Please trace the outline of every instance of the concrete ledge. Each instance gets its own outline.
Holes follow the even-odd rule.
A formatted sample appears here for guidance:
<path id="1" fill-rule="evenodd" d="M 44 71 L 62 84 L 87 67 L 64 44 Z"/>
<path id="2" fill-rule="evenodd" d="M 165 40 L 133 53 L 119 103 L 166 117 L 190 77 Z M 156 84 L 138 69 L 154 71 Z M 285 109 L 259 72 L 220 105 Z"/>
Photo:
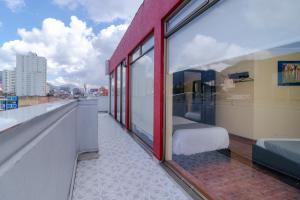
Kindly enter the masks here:
<path id="1" fill-rule="evenodd" d="M 0 135 L 0 200 L 6 200 L 18 199 L 29 200 L 67 200 L 72 190 L 73 178 L 77 161 L 77 157 L 81 152 L 98 151 L 97 101 L 84 100 L 80 101 L 71 101 L 50 111 L 51 112 L 41 113 L 33 118 L 2 131 Z M 88 129 L 85 125 L 87 123 L 80 123 L 89 121 Z"/>

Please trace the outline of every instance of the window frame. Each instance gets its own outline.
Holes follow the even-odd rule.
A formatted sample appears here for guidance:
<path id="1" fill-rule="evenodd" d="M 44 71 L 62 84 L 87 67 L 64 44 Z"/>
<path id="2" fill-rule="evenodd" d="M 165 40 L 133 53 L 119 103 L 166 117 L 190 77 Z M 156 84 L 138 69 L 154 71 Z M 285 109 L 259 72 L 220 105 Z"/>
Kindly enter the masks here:
<path id="1" fill-rule="evenodd" d="M 183 21 L 187 20 L 190 16 L 192 14 L 203 7 L 204 6 L 209 3 L 209 0 L 202 0 L 203 2 L 199 4 L 198 1 L 199 0 L 187 0 L 174 12 L 168 18 L 166 21 L 166 32 L 170 32 L 171 31 L 175 28 Z M 172 20 L 175 19 L 174 25 L 172 25 Z M 195 5 L 192 4 L 196 4 L 196 6 L 195 8 L 191 8 Z M 180 18 L 179 19 L 176 23 L 176 18 Z M 190 7 L 191 9 L 188 8 Z"/>
<path id="2" fill-rule="evenodd" d="M 126 66 L 126 61 L 125 59 L 121 62 L 120 67 L 121 65 L 121 91 L 120 96 L 121 94 L 120 109 L 120 123 L 125 126 L 126 121 L 126 92 L 128 85 L 127 87 L 126 80 L 127 76 L 126 72 L 127 64 Z M 125 116 L 123 120 L 123 112 L 125 112 Z M 125 88 L 123 86 L 125 82 Z M 124 108 L 123 105 L 123 100 L 124 102 Z M 126 90 L 124 92 L 123 89 L 125 89 Z M 124 75 L 124 71 L 125 73 L 125 78 Z M 122 79 L 126 78 L 125 79 L 125 80 Z M 123 95 L 124 93 L 125 95 Z"/>
<path id="3" fill-rule="evenodd" d="M 110 73 L 109 77 L 110 81 L 110 96 L 109 107 L 109 111 L 110 115 L 114 116 L 114 111 L 115 113 L 114 109 L 111 108 L 114 108 L 115 104 L 115 87 L 114 83 L 115 79 L 114 74 L 114 70 Z M 114 85 L 114 88 L 112 88 L 112 85 Z"/>
<path id="4" fill-rule="evenodd" d="M 206 11 L 209 10 L 213 5 L 222 0 L 207 0 L 198 6 L 197 8 L 193 9 L 191 13 L 190 13 L 179 22 L 174 27 L 169 30 L 167 29 L 168 25 L 168 21 L 172 19 L 174 17 L 187 5 L 191 2 L 191 0 L 187 0 L 189 1 L 185 2 L 174 11 L 171 15 L 166 18 L 165 23 L 165 37 L 166 39 L 176 32 L 182 28 L 187 24 L 197 17 L 202 14 Z"/>
<path id="5" fill-rule="evenodd" d="M 150 34 L 150 36 L 148 36 L 146 40 L 140 44 L 130 56 L 130 64 L 133 64 L 134 63 L 142 57 L 149 52 L 154 49 L 154 43 L 155 37 L 154 39 L 154 34 L 152 34 L 154 33 Z M 143 48 L 141 48 L 145 45 L 143 44 L 148 44 L 146 43 L 152 40 L 153 38 L 153 44 L 147 49 L 143 52 Z M 134 59 L 133 60 L 133 55 L 138 52 L 139 50 L 139 56 Z"/>
<path id="6" fill-rule="evenodd" d="M 133 131 L 132 126 L 132 81 L 132 69 L 133 71 L 132 65 L 144 56 L 146 55 L 153 50 L 153 52 L 155 48 L 154 43 L 153 43 L 152 47 L 148 48 L 145 52 L 141 53 L 141 54 L 139 57 L 132 61 L 131 56 L 132 58 L 132 53 L 130 56 L 130 62 L 131 60 L 129 67 L 130 65 L 129 71 L 130 75 L 129 86 L 130 93 L 129 94 L 129 100 L 130 98 L 129 105 L 129 130 L 143 143 L 147 150 L 149 150 L 151 153 L 153 150 L 153 145 L 152 147 L 140 137 L 137 133 Z M 139 47 L 140 51 L 142 48 L 141 48 L 143 44 L 153 37 L 153 42 L 155 38 L 153 33 L 148 36 L 146 40 L 137 47 L 137 50 Z M 153 141 L 152 139 L 153 144 L 152 145 L 154 144 L 154 132 L 153 133 Z M 154 116 L 154 109 L 153 111 L 153 118 Z M 152 125 L 153 127 L 154 125 L 154 121 Z M 153 88 L 154 86 L 154 81 L 153 83 Z M 153 69 L 154 71 L 154 67 L 153 65 Z M 154 131 L 154 129 L 152 130 Z M 154 55 L 154 52 L 153 53 Z M 153 102 L 154 104 L 154 101 Z"/>
<path id="7" fill-rule="evenodd" d="M 122 66 L 123 65 L 119 64 L 116 69 L 117 74 L 117 78 L 116 82 L 117 82 L 116 88 L 117 94 L 116 92 L 116 96 L 117 102 L 116 100 L 117 107 L 116 105 L 117 109 L 116 111 L 117 115 L 116 117 L 117 121 L 121 123 L 121 113 L 122 109 L 121 105 L 122 99 Z M 120 75 L 119 73 L 120 71 Z"/>

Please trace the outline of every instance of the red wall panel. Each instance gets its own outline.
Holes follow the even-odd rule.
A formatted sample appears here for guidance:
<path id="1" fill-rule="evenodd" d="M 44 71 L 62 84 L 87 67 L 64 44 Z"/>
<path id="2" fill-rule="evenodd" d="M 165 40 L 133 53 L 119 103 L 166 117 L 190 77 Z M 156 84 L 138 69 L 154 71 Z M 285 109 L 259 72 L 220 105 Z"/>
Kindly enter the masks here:
<path id="1" fill-rule="evenodd" d="M 163 131 L 164 91 L 164 20 L 173 10 L 183 2 L 183 0 L 144 0 L 143 4 L 140 7 L 134 18 L 112 56 L 109 63 L 109 70 L 110 72 L 114 70 L 122 60 L 127 59 L 129 61 L 128 57 L 141 42 L 152 32 L 154 32 L 155 43 L 154 58 L 154 130 L 153 153 L 158 160 L 163 160 Z M 126 127 L 129 128 L 129 124 L 130 98 L 130 89 L 126 93 Z M 127 77 L 130 77 L 130 71 L 128 67 Z M 130 82 L 128 78 L 128 88 L 130 88 Z"/>

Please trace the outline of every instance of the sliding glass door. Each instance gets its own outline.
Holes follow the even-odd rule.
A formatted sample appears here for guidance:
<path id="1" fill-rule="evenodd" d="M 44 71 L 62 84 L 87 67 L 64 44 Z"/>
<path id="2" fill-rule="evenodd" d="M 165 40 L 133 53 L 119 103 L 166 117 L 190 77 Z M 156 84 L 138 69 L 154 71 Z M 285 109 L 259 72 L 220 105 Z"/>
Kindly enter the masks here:
<path id="1" fill-rule="evenodd" d="M 126 65 L 124 61 L 117 67 L 117 106 L 117 120 L 123 125 L 125 125 L 125 116 L 126 108 L 125 104 L 126 98 Z"/>
<path id="2" fill-rule="evenodd" d="M 121 81 L 122 77 L 122 72 L 121 74 L 122 67 L 120 64 L 117 68 L 117 119 L 120 123 L 121 121 L 121 105 L 122 93 L 121 95 L 122 90 L 121 86 L 122 80 Z"/>
<path id="3" fill-rule="evenodd" d="M 154 105 L 153 107 L 154 93 L 154 56 L 153 41 L 153 37 L 152 37 L 143 44 L 137 51 L 137 54 L 133 55 L 133 61 L 131 65 L 131 128 L 134 133 L 148 145 L 152 148 L 153 144 L 153 113 Z"/>
<path id="4" fill-rule="evenodd" d="M 122 111 L 121 122 L 124 126 L 125 125 L 126 119 L 126 104 L 125 106 L 126 98 L 126 88 L 127 90 L 126 81 L 126 65 L 124 61 L 122 64 L 122 102 L 121 109 Z"/>
<path id="5" fill-rule="evenodd" d="M 167 41 L 166 98 L 166 139 L 167 143 L 166 158 L 172 165 L 194 183 L 195 187 L 207 194 L 209 199 L 263 199 L 271 197 L 275 199 L 300 199 L 299 187 L 300 171 L 300 50 L 300 14 L 297 10 L 300 6 L 300 1 L 290 0 L 285 1 L 259 0 L 247 0 L 239 1 L 227 0 L 205 7 L 208 9 L 202 14 L 198 15 L 197 5 L 192 5 L 197 1 L 190 1 L 186 8 L 174 15 L 174 19 L 166 22 L 170 30 L 166 33 Z M 186 19 L 186 9 L 191 11 L 188 24 L 177 19 Z"/>

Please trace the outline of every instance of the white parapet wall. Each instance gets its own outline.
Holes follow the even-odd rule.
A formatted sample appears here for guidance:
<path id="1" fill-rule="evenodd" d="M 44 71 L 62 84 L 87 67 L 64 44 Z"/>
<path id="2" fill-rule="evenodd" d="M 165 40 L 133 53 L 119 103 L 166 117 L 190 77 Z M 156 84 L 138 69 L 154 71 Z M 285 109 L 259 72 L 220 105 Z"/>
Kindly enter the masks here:
<path id="1" fill-rule="evenodd" d="M 97 100 L 93 99 L 88 100 L 68 101 L 38 105 L 0 113 L 0 200 L 65 200 L 69 199 L 72 188 L 72 182 L 74 174 L 74 168 L 77 162 L 77 157 L 80 153 L 87 152 L 98 152 L 98 139 Z"/>
<path id="2" fill-rule="evenodd" d="M 101 97 L 97 97 L 98 101 L 98 111 L 101 112 L 108 112 L 109 110 L 109 96 L 99 96 Z"/>

